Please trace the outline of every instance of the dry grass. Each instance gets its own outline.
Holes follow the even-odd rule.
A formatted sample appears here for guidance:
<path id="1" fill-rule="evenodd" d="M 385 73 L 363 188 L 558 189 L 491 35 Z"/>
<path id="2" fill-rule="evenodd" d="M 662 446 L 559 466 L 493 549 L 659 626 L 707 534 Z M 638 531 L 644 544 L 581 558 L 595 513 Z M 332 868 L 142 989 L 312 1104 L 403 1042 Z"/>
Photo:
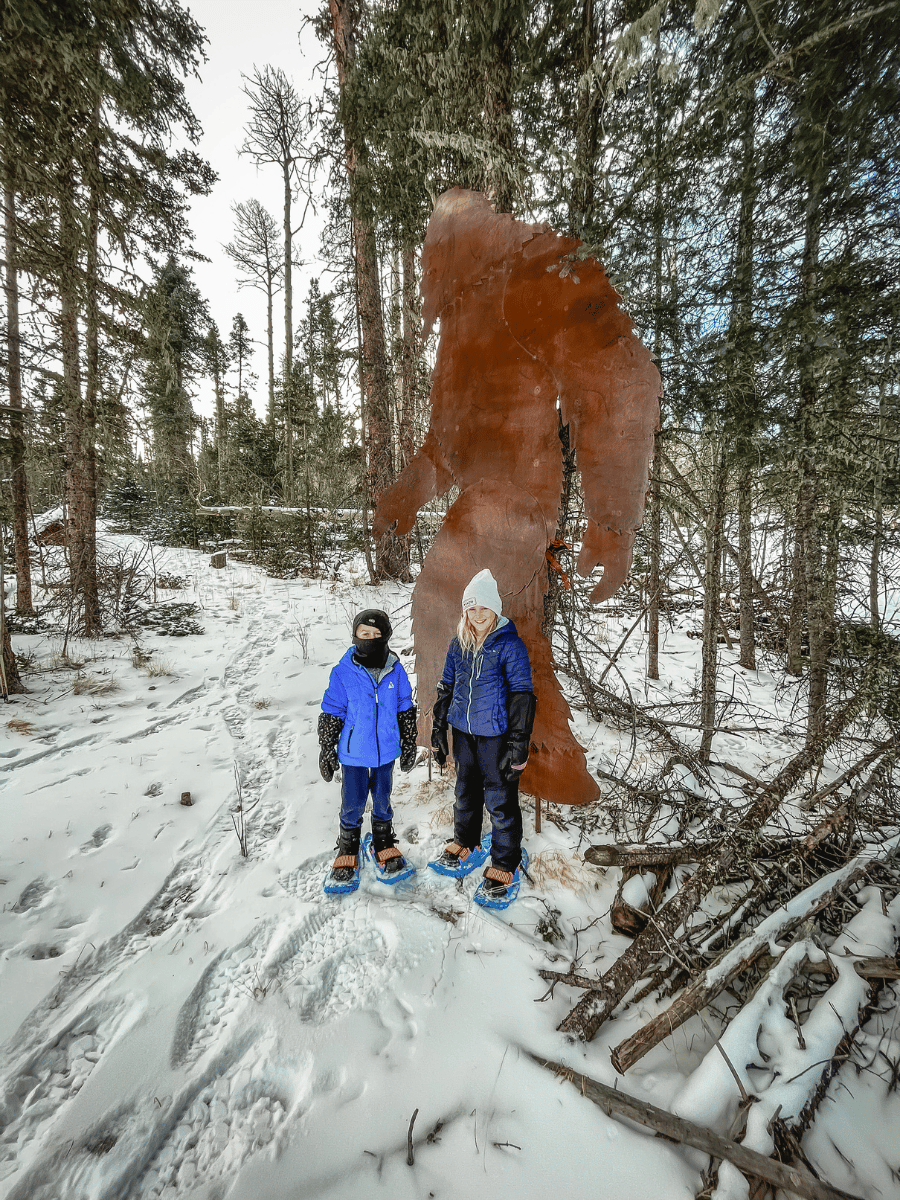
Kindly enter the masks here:
<path id="1" fill-rule="evenodd" d="M 120 685 L 114 676 L 100 676 L 84 675 L 76 679 L 73 689 L 75 695 L 83 695 L 102 696 L 112 694 L 120 689 Z"/>
<path id="2" fill-rule="evenodd" d="M 19 718 L 14 718 L 6 723 L 6 727 L 15 733 L 21 734 L 25 736 L 30 736 L 35 732 L 36 728 L 34 724 L 27 720 Z"/>
<path id="3" fill-rule="evenodd" d="M 184 588 L 187 580 L 181 576 L 166 572 L 162 572 L 157 575 L 155 580 L 157 588 L 165 590 L 180 590 Z"/>
<path id="4" fill-rule="evenodd" d="M 16 651 L 15 657 L 20 673 L 37 672 L 40 668 L 38 662 L 38 657 L 36 651 L 32 650 Z"/>
<path id="5" fill-rule="evenodd" d="M 261 710 L 265 710 L 271 707 L 271 701 L 267 698 L 259 698 L 255 703 L 256 709 Z"/>
<path id="6" fill-rule="evenodd" d="M 421 781 L 411 792 L 409 799 L 415 804 L 425 806 L 439 801 L 443 802 L 447 799 L 448 783 L 452 792 L 453 777 L 447 774 L 442 778 L 435 774 L 434 779 Z"/>
<path id="7" fill-rule="evenodd" d="M 578 858 L 561 850 L 551 849 L 539 853 L 532 858 L 529 864 L 528 871 L 539 888 L 545 889 L 551 885 L 559 885 L 576 892 L 592 887 L 595 879 L 590 869 Z"/>
<path id="8" fill-rule="evenodd" d="M 232 591 L 229 602 L 229 607 L 232 611 L 239 612 L 239 601 L 235 593 Z"/>
<path id="9" fill-rule="evenodd" d="M 454 801 L 450 800 L 431 813 L 428 820 L 432 829 L 437 829 L 443 827 L 449 827 L 452 829 L 453 824 L 454 806 Z"/>
<path id="10" fill-rule="evenodd" d="M 145 668 L 147 675 L 153 678 L 179 678 L 178 672 L 173 667 L 169 660 L 161 658 L 148 663 Z"/>
<path id="11" fill-rule="evenodd" d="M 55 651 L 47 657 L 44 663 L 44 669 L 51 671 L 62 669 L 75 670 L 80 670 L 84 667 L 87 660 L 75 658 L 66 653 L 59 651 Z"/>

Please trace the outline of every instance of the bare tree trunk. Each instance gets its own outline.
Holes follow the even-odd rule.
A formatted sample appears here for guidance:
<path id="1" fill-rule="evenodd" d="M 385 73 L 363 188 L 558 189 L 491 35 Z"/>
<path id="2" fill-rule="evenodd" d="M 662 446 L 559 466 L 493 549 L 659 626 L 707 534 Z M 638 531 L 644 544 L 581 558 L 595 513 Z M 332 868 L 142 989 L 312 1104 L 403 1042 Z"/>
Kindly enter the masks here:
<path id="1" fill-rule="evenodd" d="M 99 203 L 96 189 L 99 179 L 99 170 L 90 191 L 88 240 L 86 255 L 86 310 L 85 329 L 86 373 L 81 435 L 81 485 L 76 516 L 84 563 L 81 584 L 84 608 L 85 633 L 98 634 L 102 628 L 98 589 L 96 543 L 97 501 L 97 457 L 96 442 L 100 377 L 99 348 L 100 319 L 99 304 Z M 99 111 L 94 112 L 95 129 L 99 119 Z M 96 143 L 93 147 L 95 158 L 99 157 Z"/>
<path id="2" fill-rule="evenodd" d="M 659 680 L 659 642 L 661 565 L 661 488 L 660 473 L 662 464 L 659 455 L 654 455 L 653 471 L 651 478 L 650 505 L 650 544 L 647 617 L 648 621 L 648 657 L 647 674 L 650 679 Z M 657 431 L 655 437 L 658 442 L 661 432 Z"/>
<path id="3" fill-rule="evenodd" d="M 361 329 L 361 372 L 367 436 L 368 484 L 367 507 L 373 512 L 383 491 L 394 481 L 389 376 L 374 224 L 361 199 L 361 175 L 365 174 L 365 148 L 346 121 L 344 125 L 345 164 L 348 177 L 357 287 L 357 303 Z M 329 0 L 340 90 L 344 93 L 355 50 L 357 11 L 349 0 Z M 379 578 L 409 578 L 409 539 L 400 539 L 388 531 L 376 544 L 375 569 Z"/>
<path id="4" fill-rule="evenodd" d="M 740 459 L 738 475 L 738 571 L 739 583 L 740 665 L 751 670 L 756 670 L 753 598 L 752 526 L 752 467 L 749 455 L 743 454 Z"/>
<path id="5" fill-rule="evenodd" d="M 660 454 L 655 452 L 651 490 L 651 528 L 649 574 L 650 579 L 647 618 L 648 642 L 648 678 L 659 679 L 659 626 L 660 614 L 659 599 L 661 556 L 661 535 Z M 654 202 L 654 358 L 662 376 L 662 308 L 664 233 L 664 211 L 662 179 L 660 173 L 663 141 L 662 120 L 657 99 L 654 95 L 655 196 Z M 660 62 L 660 40 L 657 32 L 656 45 L 656 62 Z M 655 433 L 655 450 L 660 450 L 661 431 Z"/>
<path id="6" fill-rule="evenodd" d="M 798 487 L 795 514 L 794 536 L 791 560 L 791 602 L 786 655 L 785 672 L 800 679 L 803 669 L 802 642 L 806 621 L 807 603 L 805 557 L 808 524 L 810 520 L 809 507 L 810 497 L 808 488 L 801 472 Z"/>
<path id="7" fill-rule="evenodd" d="M 60 276 L 60 336 L 66 421 L 65 457 L 67 516 L 66 528 L 72 602 L 76 608 L 79 628 L 87 635 L 99 633 L 100 628 L 97 592 L 95 528 L 96 496 L 93 475 L 93 427 L 83 391 L 78 320 L 78 233 L 72 180 L 70 176 L 61 181 L 59 228 L 63 266 Z M 90 318 L 92 338 L 96 336 L 95 317 Z M 96 364 L 92 361 L 88 369 L 96 374 Z M 92 388 L 96 386 L 95 378 L 90 380 Z"/>
<path id="8" fill-rule="evenodd" d="M 224 502 L 227 498 L 227 450 L 225 404 L 224 388 L 220 370 L 216 363 L 213 373 L 216 409 L 216 441 L 217 463 L 217 484 L 220 501 Z"/>
<path id="9" fill-rule="evenodd" d="M 285 332 L 284 381 L 286 486 L 288 503 L 292 503 L 294 495 L 293 429 L 292 396 L 291 389 L 293 353 L 292 296 L 292 240 L 291 217 L 292 195 L 289 163 L 285 160 L 282 165 L 284 185 L 284 310 Z"/>
<path id="10" fill-rule="evenodd" d="M 403 245 L 401 261 L 402 279 L 402 326 L 400 444 L 401 467 L 407 465 L 415 452 L 415 424 L 417 371 L 421 325 L 421 319 L 417 297 L 416 254 L 414 244 L 410 241 Z"/>
<path id="11" fill-rule="evenodd" d="M 892 346 L 892 336 L 888 333 L 879 399 L 878 450 L 878 457 L 873 484 L 874 531 L 869 567 L 869 596 L 870 618 L 873 629 L 878 630 L 880 626 L 880 557 L 884 531 L 883 494 L 882 494 L 885 464 L 885 444 L 887 409 L 886 404 L 888 380 L 890 377 L 888 369 Z"/>
<path id="12" fill-rule="evenodd" d="M 490 38 L 491 55 L 486 60 L 482 70 L 484 134 L 486 143 L 493 148 L 495 156 L 489 159 L 484 172 L 484 191 L 493 199 L 496 212 L 514 213 L 515 197 L 512 170 L 515 159 L 515 134 L 513 120 L 513 48 L 518 32 L 515 25 L 515 17 L 511 6 L 502 5 L 498 7 L 499 19 Z"/>
<path id="13" fill-rule="evenodd" d="M 7 164 L 4 193 L 6 266 L 5 279 L 7 322 L 8 391 L 10 407 L 10 451 L 14 552 L 17 588 L 16 595 L 16 611 L 21 614 L 33 612 L 30 556 L 27 524 L 28 504 L 21 369 L 18 292 L 18 253 L 16 219 L 16 198 L 11 166 Z"/>
<path id="14" fill-rule="evenodd" d="M 575 140 L 575 168 L 572 181 L 569 223 L 573 235 L 590 239 L 593 232 L 600 122 L 603 100 L 599 84 L 588 87 L 579 87 L 577 93 Z M 576 60 L 577 71 L 581 75 L 585 74 L 598 57 L 602 63 L 606 55 L 606 4 L 601 6 L 601 29 L 597 29 L 597 6 L 595 0 L 582 0 L 580 39 L 581 44 Z"/>
<path id="15" fill-rule="evenodd" d="M 725 450 L 716 446 L 713 451 L 713 462 L 709 519 L 706 524 L 706 556 L 704 590 L 704 618 L 700 704 L 702 733 L 700 756 L 703 761 L 708 761 L 716 722 L 715 715 L 717 672 L 717 642 L 720 611 L 722 542 L 725 515 L 727 470 Z"/>
<path id="16" fill-rule="evenodd" d="M 2 524 L 0 522 L 0 695 L 4 700 L 8 700 L 9 695 L 26 691 L 20 680 L 16 659 L 12 647 L 9 629 L 6 621 L 4 580 L 5 576 L 5 541 Z"/>
<path id="17" fill-rule="evenodd" d="M 755 206 L 758 192 L 757 167 L 755 156 L 755 106 L 752 94 L 744 99 L 742 150 L 742 177 L 732 304 L 729 336 L 735 351 L 726 358 L 732 378 L 730 390 L 737 403 L 734 419 L 739 432 L 736 445 L 738 464 L 738 573 L 740 628 L 740 665 L 753 671 L 756 667 L 753 607 L 752 523 L 752 471 L 753 435 L 760 421 L 755 364 L 750 343 L 753 319 L 755 228 Z"/>
<path id="18" fill-rule="evenodd" d="M 275 427 L 275 385 L 274 352 L 273 307 L 273 298 L 272 279 L 270 274 L 267 281 L 267 348 L 268 370 L 268 406 L 267 421 L 271 429 Z"/>
<path id="19" fill-rule="evenodd" d="M 817 442 L 819 435 L 816 332 L 818 325 L 817 299 L 821 215 L 820 210 L 820 185 L 812 179 L 808 186 L 804 249 L 801 267 L 801 292 L 805 322 L 799 365 L 800 497 L 798 538 L 802 547 L 809 640 L 809 679 L 807 721 L 807 745 L 819 739 L 825 724 L 827 683 L 828 631 L 821 539 L 817 516 L 820 497 Z"/>

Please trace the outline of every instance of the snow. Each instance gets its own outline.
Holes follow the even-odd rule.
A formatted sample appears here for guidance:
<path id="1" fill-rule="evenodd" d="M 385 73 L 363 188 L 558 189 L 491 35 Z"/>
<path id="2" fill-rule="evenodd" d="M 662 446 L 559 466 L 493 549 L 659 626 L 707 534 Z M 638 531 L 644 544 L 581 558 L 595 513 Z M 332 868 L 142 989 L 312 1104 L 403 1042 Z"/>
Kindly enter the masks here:
<path id="1" fill-rule="evenodd" d="M 725 1131 L 739 1094 L 707 1027 L 690 1021 L 621 1080 L 612 1069 L 608 1050 L 659 1010 L 654 1001 L 628 1009 L 587 1046 L 571 1044 L 554 1031 L 579 994 L 561 985 L 549 996 L 538 968 L 566 969 L 578 952 L 581 970 L 601 974 L 627 945 L 605 921 L 621 873 L 588 868 L 580 861 L 578 827 L 524 819 L 534 881 L 506 913 L 489 913 L 472 904 L 478 874 L 458 885 L 425 869 L 449 835 L 452 783 L 420 762 L 409 776 L 395 774 L 395 828 L 418 874 L 394 891 L 364 868 L 359 892 L 331 900 L 321 890 L 337 831 L 339 787 L 318 775 L 316 722 L 329 671 L 347 646 L 351 614 L 371 605 L 390 611 L 400 653 L 411 647 L 408 586 L 269 578 L 249 565 L 213 570 L 199 551 L 156 551 L 156 568 L 188 581 L 171 599 L 199 603 L 205 634 L 179 638 L 143 632 L 144 667 L 127 637 L 67 645 L 43 635 L 16 638 L 16 650 L 35 654 L 27 695 L 5 709 L 0 731 L 0 789 L 6 802 L 0 860 L 0 1065 L 0 1196 L 5 1200 L 150 1200 L 251 1200 L 468 1199 L 477 1191 L 540 1200 L 567 1193 L 599 1200 L 683 1200 L 699 1191 L 703 1157 L 608 1116 L 530 1058 L 540 1055 Z M 895 1196 L 883 1186 L 899 1163 L 880 1122 L 897 1113 L 896 1096 L 875 1077 L 853 1093 L 860 1126 L 833 1152 L 816 1126 L 814 1157 L 873 1156 L 869 1176 L 841 1167 L 833 1181 L 861 1195 Z M 836 1036 L 824 1010 L 803 1054 L 769 996 L 759 995 L 743 1025 L 735 1020 L 721 1040 L 749 1088 L 763 1003 L 784 1075 L 804 1069 Z M 889 952 L 899 913 L 883 914 L 874 890 L 833 956 Z M 698 644 L 670 634 L 668 682 L 653 686 L 659 697 L 684 694 L 696 672 Z M 627 762 L 627 738 L 575 714 L 592 766 Z M 718 752 L 752 771 L 790 752 L 723 733 Z M 827 993 L 840 1014 L 853 1010 L 865 988 L 849 967 Z M 245 808 L 250 856 L 242 858 L 232 821 L 238 775 Z M 639 647 L 618 662 L 633 687 L 644 687 Z M 771 696 L 771 682 L 760 672 L 742 684 L 755 703 Z M 407 1132 L 415 1110 L 413 1166 L 407 1164 Z M 682 786 L 703 790 L 687 772 Z"/>

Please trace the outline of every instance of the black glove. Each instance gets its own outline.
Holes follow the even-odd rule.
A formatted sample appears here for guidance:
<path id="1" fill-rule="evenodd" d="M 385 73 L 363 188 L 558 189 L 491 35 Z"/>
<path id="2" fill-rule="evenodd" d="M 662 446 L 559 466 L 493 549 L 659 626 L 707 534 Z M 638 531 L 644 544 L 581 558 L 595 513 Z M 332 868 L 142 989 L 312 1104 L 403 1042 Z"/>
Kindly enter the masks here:
<path id="1" fill-rule="evenodd" d="M 441 681 L 438 685 L 436 702 L 433 707 L 432 718 L 431 746 L 434 753 L 435 760 L 441 768 L 446 762 L 449 755 L 448 730 L 448 723 L 447 718 L 452 698 L 452 692 Z"/>
<path id="2" fill-rule="evenodd" d="M 441 767 L 445 764 L 449 755 L 449 748 L 447 726 L 440 727 L 433 725 L 431 737 L 431 745 L 435 760 Z"/>
<path id="3" fill-rule="evenodd" d="M 325 782 L 331 782 L 339 765 L 337 748 L 344 723 L 343 719 L 331 714 L 321 712 L 318 719 L 318 737 L 320 746 L 319 765 L 320 772 Z"/>
<path id="4" fill-rule="evenodd" d="M 401 746 L 400 765 L 402 771 L 409 772 L 415 765 L 417 746 L 417 715 L 415 705 L 397 714 Z"/>
<path id="5" fill-rule="evenodd" d="M 505 747 L 499 762 L 500 777 L 508 783 L 518 780 L 522 772 L 514 767 L 523 767 L 527 762 L 536 706 L 536 700 L 532 692 L 511 692 L 508 698 L 508 724 Z"/>

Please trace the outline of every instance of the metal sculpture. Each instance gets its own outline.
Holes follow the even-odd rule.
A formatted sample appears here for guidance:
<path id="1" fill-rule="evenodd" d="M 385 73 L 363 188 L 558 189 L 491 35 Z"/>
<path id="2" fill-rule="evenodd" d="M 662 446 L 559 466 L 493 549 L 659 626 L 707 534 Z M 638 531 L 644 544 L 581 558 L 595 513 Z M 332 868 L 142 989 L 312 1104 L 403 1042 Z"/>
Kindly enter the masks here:
<path id="1" fill-rule="evenodd" d="M 414 592 L 412 610 L 420 711 L 420 744 L 429 745 L 431 704 L 448 645 L 458 621 L 462 589 L 477 571 L 488 566 L 498 582 L 505 610 L 529 648 L 538 703 L 530 757 L 522 782 L 523 790 L 558 804 L 583 804 L 598 797 L 599 789 L 569 728 L 570 711 L 555 677 L 550 646 L 541 629 L 548 583 L 547 554 L 556 532 L 563 477 L 559 421 L 567 425 L 583 487 L 587 522 L 576 567 L 586 577 L 600 564 L 604 573 L 590 594 L 595 603 L 610 597 L 623 582 L 631 563 L 635 532 L 642 519 L 658 411 L 660 377 L 599 263 L 579 254 L 580 242 L 495 211 L 484 195 L 456 188 L 440 196 L 428 226 L 422 255 L 425 332 L 440 318 L 440 336 L 432 382 L 430 427 L 422 446 L 395 483 L 382 494 L 373 520 L 377 535 L 394 525 L 401 536 L 411 529 L 420 506 L 456 487 L 461 490 L 428 554 Z"/>

